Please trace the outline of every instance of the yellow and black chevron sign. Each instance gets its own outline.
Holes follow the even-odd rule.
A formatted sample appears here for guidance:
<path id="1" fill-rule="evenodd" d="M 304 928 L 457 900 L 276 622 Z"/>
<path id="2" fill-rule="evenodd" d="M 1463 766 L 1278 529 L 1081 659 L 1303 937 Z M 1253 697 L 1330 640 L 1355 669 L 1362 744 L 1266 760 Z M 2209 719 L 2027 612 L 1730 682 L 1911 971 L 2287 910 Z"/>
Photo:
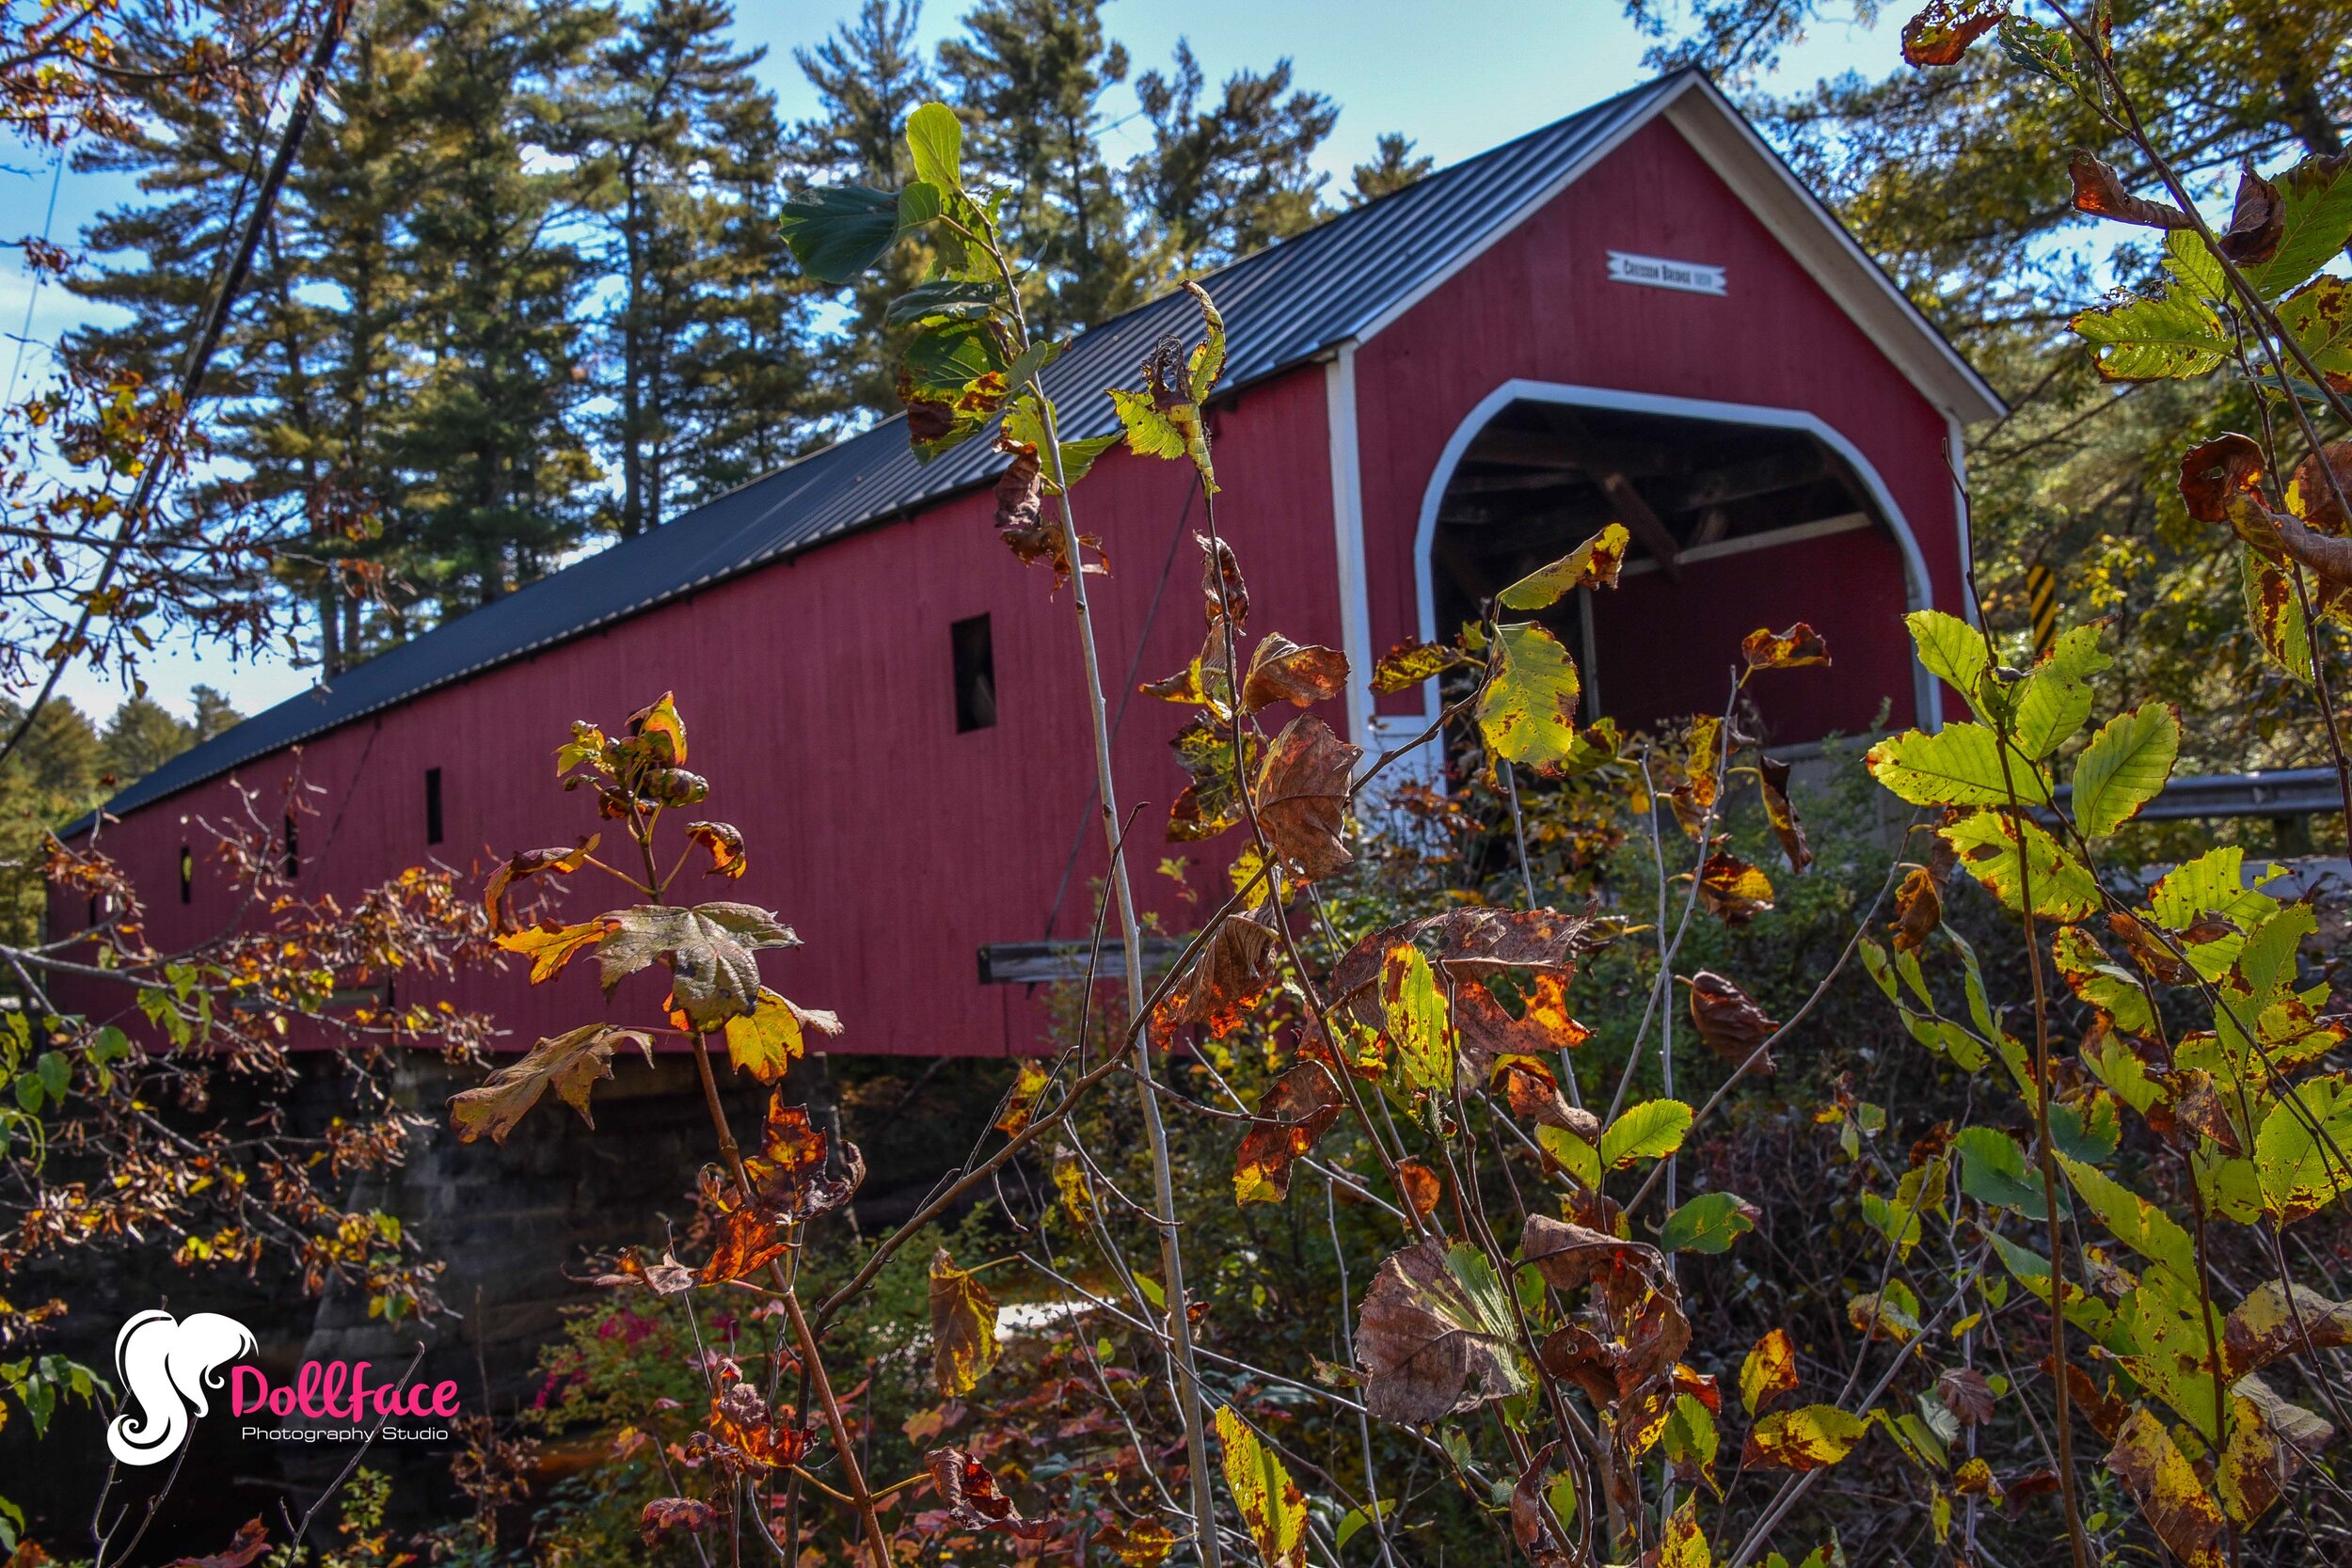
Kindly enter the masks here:
<path id="1" fill-rule="evenodd" d="M 2057 615 L 2055 572 L 2046 565 L 2036 563 L 2027 567 L 2025 578 L 2031 619 L 2033 653 L 2038 657 L 2048 652 L 2054 642 Z"/>

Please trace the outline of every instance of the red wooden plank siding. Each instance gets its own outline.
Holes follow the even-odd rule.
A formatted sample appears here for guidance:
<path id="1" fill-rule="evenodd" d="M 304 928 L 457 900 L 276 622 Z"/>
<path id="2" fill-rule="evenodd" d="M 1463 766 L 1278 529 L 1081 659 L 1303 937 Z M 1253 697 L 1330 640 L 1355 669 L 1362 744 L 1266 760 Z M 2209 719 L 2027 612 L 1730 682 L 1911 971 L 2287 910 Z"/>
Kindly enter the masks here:
<path id="1" fill-rule="evenodd" d="M 606 828 L 606 852 L 628 849 L 583 795 L 556 789 L 551 756 L 575 717 L 615 725 L 631 708 L 673 689 L 689 725 L 691 766 L 716 782 L 699 815 L 737 824 L 750 841 L 750 871 L 739 884 L 691 875 L 676 889 L 690 899 L 743 897 L 781 911 L 807 945 L 768 958 L 769 980 L 807 1005 L 837 1009 L 848 1027 L 838 1048 L 856 1052 L 993 1054 L 1040 1049 L 1045 1015 L 1022 988 L 977 984 L 975 950 L 984 942 L 1039 938 L 1094 777 L 1071 598 L 996 543 L 984 492 L 855 535 L 318 738 L 301 759 L 319 815 L 301 819 L 301 892 L 348 894 L 434 854 L 478 879 L 498 855 Z M 1321 371 L 1311 367 L 1248 390 L 1222 424 L 1220 523 L 1241 554 L 1263 627 L 1334 645 L 1340 639 Z M 1157 679 L 1200 650 L 1198 549 L 1185 538 L 1162 594 L 1162 569 L 1186 501 L 1189 466 L 1109 455 L 1079 494 L 1082 527 L 1104 537 L 1115 575 L 1090 583 L 1114 705 L 1157 592 L 1161 596 L 1140 673 Z M 172 948 L 212 933 L 231 912 L 230 893 L 204 864 L 193 906 L 177 902 L 178 849 L 208 839 L 183 817 L 230 814 L 232 797 L 224 780 L 137 811 L 103 836 L 150 900 L 154 941 Z M 1117 753 L 1123 804 L 1145 809 L 1136 838 L 1137 895 L 1182 931 L 1190 912 L 1152 868 L 1164 852 L 1158 824 L 1184 781 L 1165 744 L 1184 714 L 1140 694 L 1130 702 Z M 527 988 L 518 970 L 461 982 L 452 999 L 491 1009 L 517 1044 L 606 1013 L 585 961 L 548 987 Z M 1000 722 L 961 736 L 955 732 L 949 624 L 991 614 Z M 1084 935 L 1105 855 L 1090 816 L 1057 934 Z M 564 908 L 579 916 L 627 898 L 621 884 L 591 872 L 575 876 Z M 274 823 L 290 767 L 279 757 L 240 770 Z M 423 772 L 442 769 L 446 842 L 425 845 Z M 615 997 L 614 1017 L 655 1017 L 661 986 L 641 975 Z M 1232 847 L 1222 842 L 1194 855 L 1204 896 Z M 84 911 L 59 900 L 57 917 L 78 926 Z M 1185 532 L 1205 522 L 1196 500 Z"/>
<path id="2" fill-rule="evenodd" d="M 1356 361 L 1372 641 L 1375 654 L 1419 629 L 1413 550 L 1424 488 L 1455 428 L 1481 400 L 1514 377 L 1813 412 L 1848 437 L 1873 464 L 1919 538 L 1939 608 L 1958 610 L 1960 583 L 1953 493 L 1942 460 L 1943 419 L 1666 121 L 1656 119 L 1359 350 Z M 1914 721 L 1909 662 L 1895 618 L 1905 609 L 1899 557 L 1881 541 L 1851 533 L 1811 546 L 1744 554 L 1690 578 L 1706 607 L 1676 608 L 1666 624 L 1638 637 L 1643 671 L 1602 670 L 1604 704 L 1646 689 L 1682 692 L 1678 706 L 1710 703 L 1746 631 L 1800 617 L 1849 629 L 1834 670 L 1806 676 L 1808 712 L 1849 730 L 1868 722 L 1881 691 L 1894 697 L 1893 722 Z M 1716 297 L 1611 282 L 1605 273 L 1611 248 L 1725 266 L 1728 295 Z M 1656 621 L 1663 588 L 1629 579 L 1622 602 L 1597 623 L 1606 633 L 1634 617 Z M 1755 591 L 1721 596 L 1705 586 L 1727 569 Z M 1380 712 L 1418 712 L 1413 697 L 1382 698 Z"/>

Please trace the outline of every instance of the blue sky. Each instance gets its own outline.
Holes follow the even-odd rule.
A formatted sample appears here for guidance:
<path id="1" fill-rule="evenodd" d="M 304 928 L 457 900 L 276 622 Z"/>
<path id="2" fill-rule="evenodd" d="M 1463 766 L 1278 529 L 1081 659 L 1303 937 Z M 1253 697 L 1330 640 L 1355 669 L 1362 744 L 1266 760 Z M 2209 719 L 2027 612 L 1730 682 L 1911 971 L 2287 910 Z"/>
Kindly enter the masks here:
<path id="1" fill-rule="evenodd" d="M 1333 96 L 1343 112 L 1319 161 L 1338 190 L 1384 132 L 1402 131 L 1443 166 L 1619 91 L 1642 79 L 1645 45 L 1614 0 L 1111 0 L 1104 11 L 1108 31 L 1129 48 L 1136 73 L 1168 62 L 1179 37 L 1188 39 L 1212 86 L 1232 71 L 1291 57 L 1296 85 Z M 12 234 L 40 230 L 55 189 L 54 238 L 68 242 L 88 217 L 131 195 L 121 181 L 62 173 L 38 154 L 20 147 L 0 149 L 0 228 Z M 284 658 L 233 663 L 206 650 L 167 642 L 143 667 L 154 697 L 184 712 L 188 687 L 200 681 L 223 689 L 248 713 L 305 690 L 314 674 Z M 792 53 L 821 41 L 852 5 L 738 3 L 740 40 L 769 50 L 760 71 L 788 119 L 807 116 L 816 105 Z M 34 294 L 11 250 L 0 257 L 0 365 L 17 368 L 19 333 L 30 341 L 9 395 L 22 396 L 46 370 L 41 347 L 78 320 L 78 302 L 54 287 Z M 1849 70 L 1880 76 L 1899 66 L 1895 29 L 1829 22 L 1791 54 L 1767 87 L 1785 91 Z M 1115 164 L 1149 144 L 1129 91 L 1114 94 L 1105 150 Z M 94 716 L 109 713 L 124 694 L 118 680 L 74 670 L 60 689 Z M 923 23 L 927 46 L 954 32 L 965 6 L 931 0 Z"/>

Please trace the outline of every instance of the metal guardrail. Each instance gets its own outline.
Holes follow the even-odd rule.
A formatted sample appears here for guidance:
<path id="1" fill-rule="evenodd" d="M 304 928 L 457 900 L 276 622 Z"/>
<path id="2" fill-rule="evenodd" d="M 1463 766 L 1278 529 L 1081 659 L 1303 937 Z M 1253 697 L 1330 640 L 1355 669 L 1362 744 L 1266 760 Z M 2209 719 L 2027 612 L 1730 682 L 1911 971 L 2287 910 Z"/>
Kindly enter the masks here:
<path id="1" fill-rule="evenodd" d="M 2272 770 L 2233 775 L 2202 775 L 2174 778 L 2158 798 L 2137 815 L 2142 821 L 2250 816 L 2276 818 L 2337 812 L 2343 807 L 2338 777 L 2331 768 Z M 2060 805 L 2071 804 L 2072 786 L 2063 786 L 2056 792 Z"/>
<path id="2" fill-rule="evenodd" d="M 1123 968 L 1120 942 L 1115 934 L 1106 933 L 1097 958 L 1093 943 L 1087 941 L 1043 941 L 985 944 L 977 950 L 978 979 L 981 984 L 1048 984 L 1081 981 L 1088 977 L 1090 963 L 1096 979 L 1117 979 Z M 1142 940 L 1142 957 L 1147 973 L 1165 970 L 1183 950 L 1183 940 L 1149 935 Z"/>

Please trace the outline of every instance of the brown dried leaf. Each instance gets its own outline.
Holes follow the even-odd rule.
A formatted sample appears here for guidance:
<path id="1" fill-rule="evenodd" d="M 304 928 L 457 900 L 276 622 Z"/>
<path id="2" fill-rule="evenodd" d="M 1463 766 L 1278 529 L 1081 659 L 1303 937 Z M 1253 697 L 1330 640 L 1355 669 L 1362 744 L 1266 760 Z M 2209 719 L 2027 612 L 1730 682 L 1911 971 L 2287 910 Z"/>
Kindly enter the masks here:
<path id="1" fill-rule="evenodd" d="M 1738 984 L 1711 971 L 1701 971 L 1690 978 L 1690 1011 L 1700 1040 L 1721 1059 L 1736 1068 L 1745 1063 L 1780 1026 Z M 1756 1070 L 1770 1074 L 1776 1069 L 1768 1053 L 1756 1064 Z"/>
<path id="2" fill-rule="evenodd" d="M 1253 652 L 1243 689 L 1242 708 L 1248 713 L 1285 700 L 1303 709 L 1315 703 L 1336 700 L 1344 694 L 1348 667 L 1345 656 L 1337 650 L 1316 645 L 1299 646 L 1277 632 L 1263 639 Z"/>
<path id="3" fill-rule="evenodd" d="M 2165 230 L 2193 230 L 2194 220 L 2177 206 L 2131 195 L 2119 171 L 2086 150 L 2076 149 L 2070 159 L 2069 171 L 2074 188 L 2074 206 L 2085 214 L 2132 225 Z"/>
<path id="4" fill-rule="evenodd" d="M 1559 1446 L 1556 1441 L 1535 1453 L 1514 1485 L 1510 1504 L 1510 1518 L 1513 1539 L 1535 1568 L 1576 1568 L 1581 1555 L 1573 1539 L 1565 1533 L 1565 1521 L 1557 1518 L 1547 1497 L 1549 1465 Z"/>
<path id="5" fill-rule="evenodd" d="M 1901 29 L 1902 57 L 1914 67 L 1947 66 L 1957 62 L 1974 40 L 1999 24 L 2008 10 L 2007 0 L 1931 0 Z"/>
<path id="6" fill-rule="evenodd" d="M 2233 1393 L 2228 1441 L 2214 1478 L 2225 1514 L 2241 1528 L 2254 1524 L 2284 1492 L 2296 1474 L 2333 1439 L 2333 1427 L 2325 1419 L 2282 1399 L 2255 1376 L 2239 1382 Z"/>
<path id="7" fill-rule="evenodd" d="M 1897 919 L 1888 927 L 1898 952 L 1922 952 L 1928 940 L 1943 923 L 1940 891 L 1931 872 L 1923 867 L 1915 867 L 1909 872 L 1896 894 Z"/>
<path id="8" fill-rule="evenodd" d="M 1422 1424 L 1522 1391 L 1530 1386 L 1514 1349 L 1517 1334 L 1507 1296 L 1482 1253 L 1463 1243 L 1451 1247 L 1434 1236 L 1384 1259 L 1361 1309 L 1356 1342 L 1357 1358 L 1365 1370 L 1365 1403 L 1375 1416 L 1402 1425 Z"/>
<path id="9" fill-rule="evenodd" d="M 698 1534 L 716 1519 L 716 1512 L 708 1502 L 679 1497 L 667 1497 L 647 1501 L 641 1512 L 640 1528 L 643 1544 L 649 1547 L 657 1545 L 662 1538 L 675 1532 Z"/>
<path id="10" fill-rule="evenodd" d="M 761 990 L 755 950 L 799 945 L 799 938 L 770 911 L 742 903 L 712 902 L 694 907 L 638 906 L 612 913 L 614 927 L 595 950 L 608 997 L 621 979 L 659 960 L 671 969 L 674 1002 L 694 1030 L 714 1030 L 727 1019 L 755 1011 Z"/>
<path id="11" fill-rule="evenodd" d="M 2189 515 L 2201 522 L 2228 524 L 2232 499 L 2240 496 L 2259 497 L 2265 466 L 2260 444 L 2241 433 L 2227 433 L 2193 446 L 2183 457 L 2180 467 L 2180 491 Z"/>
<path id="12" fill-rule="evenodd" d="M 229 1546 L 221 1552 L 201 1557 L 183 1557 L 172 1560 L 166 1568 L 249 1568 L 268 1547 L 267 1529 L 261 1518 L 256 1517 L 238 1527 Z M 11 1560 L 12 1565 L 48 1560 L 44 1554 L 28 1559 L 26 1551 L 22 1545 Z M 31 1551 L 38 1554 L 40 1548 L 34 1546 Z"/>
<path id="13" fill-rule="evenodd" d="M 1327 878 L 1348 864 L 1352 857 L 1342 841 L 1347 792 L 1361 749 L 1343 741 L 1319 719 L 1302 715 L 1292 721 L 1268 747 L 1256 784 L 1258 823 L 1270 847 L 1309 881 Z"/>
<path id="14" fill-rule="evenodd" d="M 2216 235 L 2216 248 L 2240 266 L 2260 265 L 2273 257 L 2284 233 L 2285 211 L 2279 189 L 2261 176 L 2249 162 L 2243 166 L 2230 225 Z"/>
<path id="15" fill-rule="evenodd" d="M 1160 1005 L 1159 1013 L 1168 1024 L 1198 1023 L 1215 1037 L 1229 1032 L 1273 984 L 1279 973 L 1277 933 L 1263 922 L 1245 914 L 1227 915 L 1202 948 L 1191 970 L 1171 988 Z"/>
<path id="16" fill-rule="evenodd" d="M 1423 1161 L 1409 1158 L 1399 1163 L 1397 1172 L 1402 1190 L 1417 1215 L 1425 1221 L 1434 1213 L 1443 1195 L 1442 1180 Z"/>
<path id="17" fill-rule="evenodd" d="M 1940 1372 L 1935 1385 L 1936 1395 L 1950 1412 L 1965 1425 L 1979 1425 L 1990 1418 L 1994 1405 L 1994 1397 L 1984 1375 L 1972 1368 L 1948 1368 Z"/>
<path id="18" fill-rule="evenodd" d="M 1626 1318 L 1634 1307 L 1667 1282 L 1662 1253 L 1655 1246 L 1536 1213 L 1528 1216 L 1521 1234 L 1521 1256 L 1554 1288 L 1565 1291 L 1593 1285 L 1616 1318 Z"/>
<path id="19" fill-rule="evenodd" d="M 1339 1117 L 1344 1102 L 1330 1071 L 1317 1061 L 1301 1061 L 1273 1082 L 1260 1100 L 1255 1116 L 1236 1153 L 1234 1183 L 1237 1203 L 1285 1200 L 1295 1162 L 1307 1153 Z"/>
<path id="20" fill-rule="evenodd" d="M 523 1058 L 494 1070 L 483 1085 L 451 1097 L 451 1122 L 461 1142 L 472 1142 L 485 1132 L 500 1144 L 549 1087 L 593 1128 L 590 1099 L 595 1081 L 612 1078 L 611 1057 L 621 1044 L 635 1044 L 653 1064 L 652 1042 L 645 1033 L 592 1023 L 540 1041 Z"/>
<path id="21" fill-rule="evenodd" d="M 951 1446 L 930 1450 L 925 1457 L 940 1499 L 955 1523 L 965 1528 L 998 1532 L 1025 1541 L 1040 1541 L 1054 1535 L 1057 1527 L 1050 1520 L 1025 1520 L 1011 1500 L 1001 1493 L 993 1475 L 963 1449 Z"/>
<path id="22" fill-rule="evenodd" d="M 2259 1370 L 2283 1356 L 2352 1345 L 2352 1302 L 2334 1302 L 2301 1285 L 2294 1285 L 2291 1295 L 2274 1280 L 2256 1289 L 2227 1315 L 2222 1332 L 2225 1371 L 2232 1382 Z"/>
<path id="23" fill-rule="evenodd" d="M 1454 980 L 1483 979 L 1512 970 L 1556 977 L 1564 984 L 1575 974 L 1575 958 L 1606 945 L 1615 935 L 1614 926 L 1589 915 L 1570 916 L 1554 910 L 1515 911 L 1487 908 L 1453 910 L 1418 924 L 1413 934 L 1432 932 L 1439 939 L 1438 966 Z"/>

